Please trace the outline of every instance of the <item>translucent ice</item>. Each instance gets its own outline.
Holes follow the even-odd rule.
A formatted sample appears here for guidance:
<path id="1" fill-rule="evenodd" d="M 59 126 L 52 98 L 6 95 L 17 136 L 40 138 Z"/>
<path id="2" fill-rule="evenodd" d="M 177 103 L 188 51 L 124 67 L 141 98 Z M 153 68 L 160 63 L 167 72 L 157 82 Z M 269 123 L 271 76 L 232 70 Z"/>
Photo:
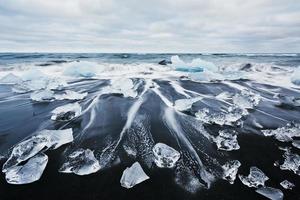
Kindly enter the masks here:
<path id="1" fill-rule="evenodd" d="M 234 104 L 240 107 L 241 108 L 247 109 L 251 109 L 259 104 L 259 103 L 261 99 L 260 95 L 254 93 L 248 90 L 243 90 L 239 93 L 234 95 L 232 99 Z"/>
<path id="2" fill-rule="evenodd" d="M 299 149 L 300 149 L 300 140 L 294 140 L 292 143 L 293 146 Z"/>
<path id="3" fill-rule="evenodd" d="M 80 115 L 82 110 L 80 104 L 76 102 L 77 103 L 69 104 L 62 106 L 58 107 L 51 112 L 52 114 L 51 119 L 57 121 L 68 121 L 74 118 L 79 116 Z"/>
<path id="4" fill-rule="evenodd" d="M 24 165 L 19 166 L 15 166 L 8 169 L 5 174 L 6 181 L 11 184 L 26 184 L 34 182 L 40 179 L 48 161 L 48 156 L 42 153 L 39 153 L 33 157 L 28 160 Z"/>
<path id="5" fill-rule="evenodd" d="M 64 93 L 55 95 L 55 99 L 60 100 L 80 100 L 84 99 L 87 95 L 88 94 L 87 92 L 81 93 L 76 92 L 76 91 L 75 91 L 68 90 L 64 91 Z"/>
<path id="6" fill-rule="evenodd" d="M 226 163 L 222 167 L 224 171 L 223 178 L 225 180 L 229 181 L 230 184 L 233 184 L 236 178 L 236 177 L 238 170 L 238 169 L 241 165 L 241 163 L 237 160 L 233 160 L 231 161 L 230 161 Z"/>
<path id="7" fill-rule="evenodd" d="M 250 173 L 247 177 L 242 175 L 239 175 L 239 178 L 243 184 L 249 187 L 253 187 L 264 186 L 266 181 L 269 179 L 261 170 L 256 167 L 251 167 L 250 169 Z"/>
<path id="8" fill-rule="evenodd" d="M 294 172 L 295 174 L 300 175 L 300 156 L 297 154 L 295 154 L 291 153 L 288 149 L 284 154 L 283 156 L 285 159 L 283 164 L 281 166 L 280 164 L 280 169 L 285 170 L 289 170 Z"/>
<path id="9" fill-rule="evenodd" d="M 212 71 L 218 71 L 218 69 L 213 63 L 200 59 L 201 58 L 193 59 L 191 63 L 186 63 L 179 58 L 180 57 L 176 55 L 171 57 L 172 66 L 176 68 L 175 69 L 179 71 L 192 72 Z"/>
<path id="10" fill-rule="evenodd" d="M 0 84 L 17 84 L 22 82 L 22 79 L 19 77 L 11 73 L 8 74 L 0 79 Z"/>
<path id="11" fill-rule="evenodd" d="M 30 96 L 30 97 L 33 101 L 42 102 L 51 102 L 55 100 L 54 93 L 53 91 L 49 90 L 40 90 L 42 91 L 37 91 L 32 93 Z"/>
<path id="12" fill-rule="evenodd" d="M 273 136 L 278 140 L 282 142 L 289 142 L 293 140 L 293 137 L 300 137 L 300 124 L 290 123 L 286 125 L 286 126 L 278 128 L 274 130 L 262 130 L 262 133 L 266 136 Z"/>
<path id="13" fill-rule="evenodd" d="M 154 161 L 157 166 L 161 168 L 170 168 L 174 167 L 175 163 L 177 162 L 180 157 L 180 153 L 171 147 L 165 144 L 161 143 L 157 143 L 153 148 L 154 157 Z"/>
<path id="14" fill-rule="evenodd" d="M 300 67 L 299 67 L 295 69 L 291 77 L 291 82 L 295 84 L 296 85 L 300 85 Z"/>
<path id="15" fill-rule="evenodd" d="M 283 194 L 281 190 L 279 189 L 274 188 L 270 187 L 262 187 L 257 189 L 256 188 L 256 192 L 272 200 L 283 200 L 284 195 Z"/>
<path id="16" fill-rule="evenodd" d="M 103 93 L 101 94 L 110 94 L 114 93 L 123 94 L 124 97 L 131 97 L 135 98 L 137 95 L 136 89 L 134 84 L 132 80 L 133 79 L 127 78 L 121 78 L 119 79 L 115 79 L 111 80 L 111 82 L 109 86 L 103 88 L 101 92 Z"/>
<path id="17" fill-rule="evenodd" d="M 79 175 L 86 175 L 94 173 L 100 170 L 100 165 L 98 161 L 95 157 L 93 152 L 89 149 L 79 149 L 71 153 L 68 157 L 67 162 L 65 162 L 59 170 L 59 172 L 66 173 L 73 173 Z"/>
<path id="18" fill-rule="evenodd" d="M 295 186 L 295 185 L 287 180 L 285 180 L 281 182 L 280 185 L 285 189 L 292 190 Z"/>
<path id="19" fill-rule="evenodd" d="M 218 148 L 218 149 L 228 151 L 236 150 L 240 149 L 240 147 L 237 140 L 237 134 L 236 132 L 232 130 L 233 131 L 227 130 L 221 130 L 220 132 L 219 130 L 219 134 L 214 140 L 214 141 L 216 144 Z"/>
<path id="20" fill-rule="evenodd" d="M 89 78 L 95 76 L 96 76 L 96 68 L 95 63 L 86 61 L 77 61 L 79 62 L 74 62 L 67 64 L 69 65 L 65 71 L 64 72 L 65 75 L 79 77 Z"/>
<path id="21" fill-rule="evenodd" d="M 72 127 L 68 129 L 58 130 L 43 130 L 39 132 L 40 136 L 45 136 L 43 137 L 47 138 L 48 142 L 46 146 L 49 148 L 54 149 L 56 149 L 63 145 L 71 142 L 74 140 L 73 135 Z"/>
<path id="22" fill-rule="evenodd" d="M 138 184 L 150 178 L 145 173 L 142 168 L 140 164 L 137 162 L 136 162 L 130 167 L 125 169 L 123 172 L 120 182 L 122 187 L 128 188 L 128 189 L 133 187 Z"/>
<path id="23" fill-rule="evenodd" d="M 181 111 L 187 110 L 191 108 L 192 104 L 202 99 L 202 97 L 194 97 L 196 98 L 184 99 L 180 99 L 175 101 L 175 105 L 174 106 L 176 110 Z"/>

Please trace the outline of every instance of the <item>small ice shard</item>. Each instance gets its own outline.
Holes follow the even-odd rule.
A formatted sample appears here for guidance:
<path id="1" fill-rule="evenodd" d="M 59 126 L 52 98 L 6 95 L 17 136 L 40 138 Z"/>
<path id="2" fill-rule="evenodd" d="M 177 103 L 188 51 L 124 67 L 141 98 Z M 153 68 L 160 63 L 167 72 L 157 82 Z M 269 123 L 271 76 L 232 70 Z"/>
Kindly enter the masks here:
<path id="1" fill-rule="evenodd" d="M 63 94 L 59 94 L 55 95 L 55 98 L 58 100 L 80 100 L 84 99 L 87 95 L 88 94 L 87 92 L 83 93 L 79 93 L 74 91 L 69 90 L 65 90 Z"/>
<path id="2" fill-rule="evenodd" d="M 221 130 L 220 129 L 219 134 L 214 140 L 218 148 L 218 149 L 228 151 L 236 150 L 240 149 L 240 147 L 237 140 L 237 134 L 233 129 L 232 131 L 228 130 Z"/>
<path id="3" fill-rule="evenodd" d="M 128 168 L 128 167 L 124 170 L 122 176 L 120 180 L 121 186 L 127 188 L 127 189 L 131 188 L 140 183 L 148 179 L 149 179 L 149 177 L 143 170 L 141 166 L 138 162 L 135 162 L 132 166 Z"/>
<path id="4" fill-rule="evenodd" d="M 263 186 L 265 185 L 265 181 L 269 180 L 269 179 L 261 170 L 256 167 L 251 167 L 250 170 L 250 172 L 248 176 L 239 175 L 239 178 L 243 184 L 249 187 L 253 187 L 257 188 L 259 186 Z"/>
<path id="5" fill-rule="evenodd" d="M 280 185 L 285 189 L 292 190 L 295 186 L 295 185 L 287 180 L 285 180 L 281 182 Z"/>
<path id="6" fill-rule="evenodd" d="M 300 137 L 300 124 L 290 123 L 286 125 L 286 126 L 278 128 L 274 130 L 262 130 L 262 133 L 266 136 L 273 136 L 279 141 L 284 142 L 288 142 L 292 141 L 294 137 Z"/>
<path id="7" fill-rule="evenodd" d="M 131 78 L 120 78 L 119 79 L 115 79 L 111 80 L 111 82 L 109 86 L 103 88 L 101 92 L 103 94 L 113 94 L 111 93 L 123 94 L 124 97 L 129 97 L 136 98 L 138 94 L 137 94 L 135 86 Z"/>
<path id="8" fill-rule="evenodd" d="M 5 177 L 7 182 L 11 184 L 26 184 L 34 182 L 40 179 L 48 161 L 48 156 L 42 153 L 39 153 L 33 157 L 28 160 L 24 165 L 18 166 L 14 166 L 8 169 L 5 173 Z"/>
<path id="9" fill-rule="evenodd" d="M 228 181 L 231 184 L 233 184 L 236 178 L 236 177 L 238 170 L 238 169 L 241 165 L 241 163 L 237 160 L 233 160 L 231 161 L 230 161 L 226 163 L 222 167 L 224 171 L 223 178 L 223 179 Z"/>
<path id="10" fill-rule="evenodd" d="M 202 99 L 202 97 L 194 97 L 196 98 L 184 99 L 180 99 L 175 101 L 175 106 L 174 104 L 175 109 L 179 111 L 183 111 L 187 110 L 191 108 L 192 104 Z"/>
<path id="11" fill-rule="evenodd" d="M 299 149 L 300 149 L 300 140 L 294 140 L 292 143 L 293 146 Z"/>
<path id="12" fill-rule="evenodd" d="M 280 169 L 285 170 L 289 170 L 294 172 L 295 174 L 300 175 L 300 156 L 298 154 L 294 154 L 289 151 L 291 150 L 287 150 L 284 154 L 283 156 L 285 159 L 283 164 L 281 166 L 280 164 Z"/>
<path id="13" fill-rule="evenodd" d="M 64 72 L 65 75 L 70 76 L 80 77 L 89 78 L 96 76 L 97 70 L 95 63 L 86 61 L 75 61 L 77 62 L 68 63 L 67 66 L 68 66 Z"/>
<path id="14" fill-rule="evenodd" d="M 242 90 L 240 93 L 236 94 L 232 97 L 233 103 L 241 108 L 246 109 L 251 109 L 258 105 L 261 99 L 260 95 L 254 93 L 248 90 Z"/>
<path id="15" fill-rule="evenodd" d="M 2 171 L 5 172 L 10 168 L 17 165 L 22 162 L 27 160 L 38 153 L 47 146 L 48 142 L 48 138 L 43 136 L 37 135 L 38 136 L 33 136 L 30 138 L 18 144 L 14 147 L 10 156 L 8 160 L 4 163 Z"/>
<path id="16" fill-rule="evenodd" d="M 100 165 L 98 161 L 95 157 L 93 152 L 89 149 L 79 149 L 71 153 L 68 157 L 67 162 L 65 162 L 59 170 L 59 172 L 64 173 L 73 173 L 79 175 L 86 175 L 94 173 L 100 170 Z"/>
<path id="17" fill-rule="evenodd" d="M 22 82 L 22 79 L 21 78 L 17 76 L 12 73 L 10 73 L 0 79 L 0 84 L 17 84 Z"/>
<path id="18" fill-rule="evenodd" d="M 68 129 L 58 130 L 43 130 L 38 133 L 42 136 L 46 136 L 44 137 L 48 138 L 48 143 L 46 146 L 49 148 L 56 149 L 63 145 L 71 142 L 74 140 L 73 135 L 72 127 Z"/>
<path id="19" fill-rule="evenodd" d="M 42 91 L 37 91 L 32 93 L 30 96 L 30 97 L 33 101 L 42 102 L 51 102 L 55 100 L 54 93 L 53 91 L 49 90 L 40 90 Z"/>
<path id="20" fill-rule="evenodd" d="M 154 161 L 157 166 L 161 168 L 173 168 L 175 164 L 178 160 L 180 157 L 180 153 L 171 147 L 165 144 L 161 143 L 157 143 L 153 148 L 154 157 Z"/>
<path id="21" fill-rule="evenodd" d="M 52 113 L 51 120 L 60 121 L 68 121 L 74 118 L 79 116 L 80 115 L 82 110 L 80 104 L 76 102 L 77 103 L 69 104 L 62 106 L 58 107 L 51 112 Z"/>
<path id="22" fill-rule="evenodd" d="M 261 187 L 255 190 L 255 191 L 260 194 L 272 200 L 283 200 L 284 195 L 282 191 L 280 189 L 269 187 Z"/>

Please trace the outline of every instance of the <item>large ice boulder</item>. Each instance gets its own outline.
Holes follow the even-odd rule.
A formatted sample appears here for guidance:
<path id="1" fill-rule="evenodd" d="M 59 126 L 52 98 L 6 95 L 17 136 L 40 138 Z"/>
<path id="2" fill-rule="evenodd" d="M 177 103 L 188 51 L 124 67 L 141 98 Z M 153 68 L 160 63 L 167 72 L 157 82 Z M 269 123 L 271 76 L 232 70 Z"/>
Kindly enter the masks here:
<path id="1" fill-rule="evenodd" d="M 70 76 L 79 77 L 90 78 L 96 76 L 97 70 L 95 63 L 86 61 L 77 61 L 75 62 L 69 63 L 67 68 L 64 72 L 65 75 Z"/>

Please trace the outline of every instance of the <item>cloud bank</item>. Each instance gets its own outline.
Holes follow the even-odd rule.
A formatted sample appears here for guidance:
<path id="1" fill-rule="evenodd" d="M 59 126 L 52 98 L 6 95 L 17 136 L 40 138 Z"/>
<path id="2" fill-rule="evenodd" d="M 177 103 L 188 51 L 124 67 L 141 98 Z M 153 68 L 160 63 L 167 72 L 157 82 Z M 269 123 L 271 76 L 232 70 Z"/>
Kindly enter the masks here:
<path id="1" fill-rule="evenodd" d="M 254 0 L 250 1 L 240 0 L 153 0 L 149 1 L 133 0 L 53 0 L 49 1 L 41 0 L 0 0 L 0 51 L 5 52 L 11 51 L 36 52 L 40 51 L 47 52 L 267 52 L 300 52 L 300 0 Z"/>

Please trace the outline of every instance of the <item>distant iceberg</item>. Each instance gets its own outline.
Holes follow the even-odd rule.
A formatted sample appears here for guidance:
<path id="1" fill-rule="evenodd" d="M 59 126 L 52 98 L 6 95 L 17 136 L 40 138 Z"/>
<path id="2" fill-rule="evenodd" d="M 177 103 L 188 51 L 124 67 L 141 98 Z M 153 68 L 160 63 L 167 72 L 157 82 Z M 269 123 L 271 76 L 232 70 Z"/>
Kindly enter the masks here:
<path id="1" fill-rule="evenodd" d="M 197 72 L 210 71 L 214 72 L 219 70 L 218 69 L 213 63 L 206 61 L 203 60 L 199 58 L 192 60 L 192 62 L 188 63 L 186 63 L 180 59 L 178 55 L 171 57 L 172 66 L 174 67 L 176 71 L 189 72 Z"/>
<path id="2" fill-rule="evenodd" d="M 17 76 L 12 73 L 10 73 L 0 79 L 0 84 L 17 84 L 22 82 L 22 79 L 18 76 Z"/>
<path id="3" fill-rule="evenodd" d="M 96 72 L 97 72 L 96 68 L 95 63 L 86 61 L 77 61 L 75 62 L 69 63 L 67 68 L 64 72 L 65 75 L 70 76 L 79 77 L 90 78 L 96 76 Z"/>

